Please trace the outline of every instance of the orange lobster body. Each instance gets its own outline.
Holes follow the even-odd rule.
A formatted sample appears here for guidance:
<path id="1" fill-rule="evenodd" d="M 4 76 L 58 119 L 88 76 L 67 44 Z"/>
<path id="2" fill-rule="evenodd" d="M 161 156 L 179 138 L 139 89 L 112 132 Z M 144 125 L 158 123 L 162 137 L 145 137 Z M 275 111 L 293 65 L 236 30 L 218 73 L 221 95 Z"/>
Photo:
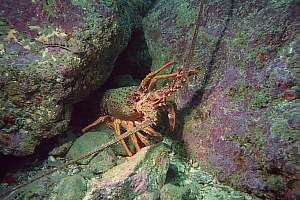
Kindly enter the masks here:
<path id="1" fill-rule="evenodd" d="M 100 117 L 93 123 L 82 130 L 84 132 L 100 123 L 105 122 L 110 127 L 114 126 L 116 133 L 119 137 L 122 133 L 122 129 L 129 130 L 135 127 L 136 125 L 141 124 L 146 121 L 151 121 L 154 125 L 158 119 L 158 111 L 162 108 L 168 112 L 171 133 L 175 128 L 175 124 L 176 116 L 175 107 L 167 101 L 167 97 L 173 94 L 185 84 L 189 72 L 186 73 L 181 69 L 172 74 L 158 75 L 158 73 L 176 63 L 172 61 L 167 63 L 155 71 L 147 75 L 145 79 L 144 78 L 139 86 L 124 87 L 105 91 L 101 105 L 102 112 L 105 116 Z M 154 137 L 158 140 L 162 140 L 161 135 L 149 126 L 141 130 L 130 136 L 130 138 L 137 151 L 141 148 L 141 142 L 145 147 L 151 143 L 148 140 L 143 134 L 144 133 Z M 168 79 L 169 78 L 174 79 L 167 85 L 158 90 L 154 89 L 158 80 Z M 123 139 L 122 143 L 128 155 L 131 156 L 132 154 L 125 141 Z"/>

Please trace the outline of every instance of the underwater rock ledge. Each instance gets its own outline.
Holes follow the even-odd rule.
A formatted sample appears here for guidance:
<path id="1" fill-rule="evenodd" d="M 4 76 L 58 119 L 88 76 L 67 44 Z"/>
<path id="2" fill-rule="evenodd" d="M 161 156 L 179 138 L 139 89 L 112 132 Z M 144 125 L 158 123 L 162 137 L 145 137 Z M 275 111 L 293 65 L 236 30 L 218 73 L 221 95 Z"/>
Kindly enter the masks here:
<path id="1" fill-rule="evenodd" d="M 46 139 L 65 132 L 69 127 L 72 105 L 85 97 L 92 91 L 100 87 L 110 74 L 117 57 L 127 44 L 131 36 L 131 30 L 140 25 L 141 17 L 150 5 L 151 1 L 146 2 L 140 1 L 119 1 L 115 3 L 108 1 L 95 1 L 91 2 L 70 0 L 66 1 L 21 1 L 13 0 L 1 2 L 0 11 L 0 26 L 1 30 L 0 39 L 0 124 L 0 152 L 6 155 L 13 155 L 22 156 L 32 154 L 42 139 Z"/>

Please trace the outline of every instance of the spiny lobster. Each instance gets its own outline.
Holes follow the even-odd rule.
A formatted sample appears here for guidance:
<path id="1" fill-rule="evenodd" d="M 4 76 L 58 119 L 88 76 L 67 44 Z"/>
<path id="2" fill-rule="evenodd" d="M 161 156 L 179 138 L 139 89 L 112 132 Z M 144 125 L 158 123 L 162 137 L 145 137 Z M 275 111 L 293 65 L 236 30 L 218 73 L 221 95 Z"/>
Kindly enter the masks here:
<path id="1" fill-rule="evenodd" d="M 82 129 L 83 133 L 95 126 L 101 123 L 105 122 L 108 126 L 112 127 L 113 124 L 115 131 L 118 136 L 122 136 L 121 127 L 125 128 L 128 131 L 133 129 L 139 123 L 141 128 L 137 129 L 134 133 L 130 134 L 130 139 L 138 152 L 141 148 L 138 142 L 137 137 L 146 147 L 150 144 L 148 140 L 141 132 L 142 131 L 154 137 L 160 141 L 162 140 L 161 135 L 148 125 L 145 124 L 155 125 L 158 120 L 158 112 L 161 107 L 168 112 L 168 116 L 170 127 L 170 131 L 173 132 L 175 128 L 176 116 L 176 110 L 172 103 L 166 99 L 185 85 L 189 76 L 197 74 L 198 68 L 193 69 L 189 69 L 190 60 L 192 56 L 195 46 L 199 28 L 201 22 L 201 15 L 203 11 L 202 3 L 199 7 L 198 16 L 192 41 L 191 46 L 184 64 L 182 68 L 180 68 L 174 73 L 162 75 L 157 75 L 162 71 L 176 63 L 175 61 L 170 61 L 149 74 L 143 79 L 139 87 L 135 86 L 112 89 L 105 92 L 101 105 L 104 116 L 99 117 L 95 122 Z M 170 84 L 167 85 L 156 91 L 155 88 L 157 81 L 169 78 L 173 78 Z M 129 157 L 133 155 L 123 138 L 121 142 Z"/>
<path id="2" fill-rule="evenodd" d="M 176 113 L 173 104 L 167 101 L 167 97 L 171 95 L 184 85 L 186 78 L 182 69 L 179 70 L 174 73 L 163 75 L 157 75 L 158 73 L 174 64 L 174 61 L 170 61 L 145 77 L 139 86 L 123 87 L 106 91 L 101 104 L 102 110 L 106 115 L 100 117 L 94 122 L 82 130 L 82 133 L 102 122 L 106 122 L 108 126 L 114 126 L 116 134 L 119 136 L 121 135 L 121 127 L 122 127 L 128 130 L 132 129 L 137 124 L 143 124 L 146 120 L 151 121 L 154 125 L 158 120 L 158 111 L 161 107 L 168 112 L 168 117 L 171 131 L 173 132 L 175 128 Z M 138 138 L 146 146 L 150 145 L 148 139 L 140 132 L 142 131 L 154 137 L 160 141 L 162 140 L 161 135 L 149 126 L 131 135 L 130 138 L 138 152 L 141 148 L 138 142 Z M 158 90 L 154 90 L 155 87 L 158 80 L 166 79 L 169 78 L 173 78 L 173 81 L 168 85 Z M 132 156 L 132 153 L 124 140 L 120 140 L 128 156 Z M 195 71 L 191 71 L 192 74 Z"/>
<path id="3" fill-rule="evenodd" d="M 126 137 L 133 136 L 130 138 L 138 151 L 140 147 L 134 134 L 136 134 L 143 144 L 147 146 L 149 142 L 145 136 L 139 132 L 143 131 L 154 137 L 161 141 L 161 135 L 154 130 L 149 126 L 156 125 L 158 118 L 158 109 L 164 107 L 169 113 L 168 117 L 171 131 L 174 131 L 175 125 L 175 116 L 176 118 L 175 108 L 167 101 L 167 97 L 173 94 L 185 85 L 189 76 L 197 74 L 199 68 L 189 69 L 190 60 L 193 54 L 199 29 L 201 22 L 201 17 L 203 13 L 203 6 L 200 2 L 198 15 L 190 49 L 186 59 L 184 65 L 174 73 L 163 75 L 158 75 L 158 73 L 176 63 L 175 61 L 170 61 L 155 71 L 147 75 L 142 81 L 139 87 L 132 87 L 113 89 L 106 92 L 103 99 L 102 106 L 103 110 L 106 115 L 99 118 L 94 122 L 81 130 L 84 132 L 100 123 L 105 122 L 110 126 L 114 125 L 116 133 L 119 137 L 95 149 L 94 151 L 88 152 L 73 160 L 71 160 L 41 175 L 36 177 L 25 183 L 19 185 L 4 194 L 0 194 L 0 198 L 13 192 L 55 172 L 68 166 L 74 164 L 80 160 L 96 154 L 116 143 L 121 142 L 130 157 L 132 154 L 124 140 Z M 166 79 L 169 78 L 174 78 L 170 83 L 158 90 L 154 89 L 158 80 Z M 125 133 L 121 134 L 121 126 L 128 130 Z M 117 97 L 119 98 L 126 97 L 116 102 L 113 99 Z"/>

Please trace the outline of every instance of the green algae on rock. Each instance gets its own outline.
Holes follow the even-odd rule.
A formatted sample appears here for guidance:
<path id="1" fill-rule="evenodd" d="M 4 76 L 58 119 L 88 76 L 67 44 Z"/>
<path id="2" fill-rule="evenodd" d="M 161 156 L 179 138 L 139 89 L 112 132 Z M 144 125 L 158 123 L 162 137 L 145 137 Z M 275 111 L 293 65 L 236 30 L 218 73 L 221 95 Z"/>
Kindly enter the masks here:
<path id="1" fill-rule="evenodd" d="M 260 197 L 269 198 L 296 198 L 299 192 L 289 186 L 289 182 L 296 182 L 300 174 L 297 166 L 299 151 L 299 136 L 294 134 L 299 131 L 299 126 L 295 125 L 299 120 L 298 97 L 296 90 L 290 91 L 294 88 L 299 87 L 299 53 L 299 40 L 296 10 L 300 4 L 295 1 L 269 1 L 261 2 L 221 1 L 217 0 L 204 3 L 204 7 L 207 12 L 203 16 L 203 25 L 200 29 L 193 57 L 191 61 L 191 67 L 202 66 L 199 77 L 189 82 L 189 91 L 185 91 L 175 97 L 178 108 L 184 122 L 182 131 L 185 147 L 193 158 L 198 160 L 201 166 L 220 180 L 239 189 L 252 192 Z M 198 1 L 177 0 L 172 2 L 163 0 L 157 1 L 143 21 L 145 36 L 154 65 L 153 70 L 168 60 L 177 59 L 182 65 L 191 42 L 190 37 L 193 31 L 191 20 L 197 16 L 184 17 L 184 10 L 189 8 L 193 15 Z M 281 176 L 281 188 L 274 186 L 268 178 L 270 174 Z M 180 28 L 176 23 L 179 18 Z"/>
<path id="2" fill-rule="evenodd" d="M 138 196 L 147 192 L 158 190 L 162 187 L 165 181 L 166 176 L 169 163 L 169 155 L 170 151 L 165 145 L 161 144 L 156 145 L 151 147 L 145 147 L 140 151 L 123 163 L 109 170 L 103 174 L 101 178 L 93 178 L 90 183 L 90 187 L 85 197 L 87 199 L 99 198 L 110 199 L 133 199 Z"/>
<path id="3" fill-rule="evenodd" d="M 12 198 L 29 198 L 33 196 L 37 198 L 54 199 L 93 199 L 97 198 L 110 199 L 132 199 L 139 200 L 148 199 L 152 200 L 161 199 L 218 199 L 219 197 L 225 199 L 253 199 L 246 194 L 236 191 L 229 187 L 221 185 L 213 177 L 202 170 L 197 163 L 189 161 L 183 161 L 181 156 L 172 151 L 169 147 L 177 151 L 176 147 L 177 143 L 168 142 L 171 146 L 161 143 L 143 148 L 132 157 L 122 158 L 114 158 L 114 162 L 121 163 L 117 165 L 109 165 L 110 161 L 107 161 L 108 158 L 99 154 L 88 163 L 77 163 L 65 169 L 60 169 L 46 178 L 42 179 L 16 191 L 9 196 Z M 22 171 L 23 176 L 42 174 L 44 170 L 55 164 L 59 159 L 53 162 L 53 158 L 47 160 L 41 165 L 27 171 Z M 4 186 L 0 183 L 0 190 Z M 103 153 L 109 153 L 109 151 L 101 152 Z"/>
<path id="4" fill-rule="evenodd" d="M 110 74 L 117 57 L 127 44 L 130 39 L 132 29 L 140 23 L 140 16 L 149 8 L 151 1 L 146 2 L 142 1 L 108 1 L 92 2 L 75 0 L 59 2 L 49 1 L 45 5 L 45 1 L 30 1 L 19 3 L 19 1 L 5 1 L 1 8 L 0 17 L 0 27 L 1 31 L 0 38 L 1 43 L 0 50 L 0 81 L 1 89 L 0 100 L 1 110 L 0 117 L 9 114 L 16 116 L 16 122 L 2 124 L 0 134 L 10 134 L 5 141 L 1 135 L 0 151 L 5 154 L 22 156 L 32 154 L 42 139 L 46 139 L 65 132 L 68 128 L 73 104 L 83 99 L 93 90 L 100 87 Z"/>
<path id="5" fill-rule="evenodd" d="M 114 139 L 114 135 L 115 135 L 114 131 L 108 128 L 104 125 L 100 126 L 87 132 L 81 136 L 77 139 L 75 141 L 69 150 L 66 156 L 69 159 L 75 159 L 84 154 L 85 153 L 92 151 L 96 148 Z M 120 156 L 127 155 L 125 151 L 122 147 L 122 146 L 118 144 L 115 144 L 106 150 L 113 150 L 113 154 Z M 91 159 L 87 158 L 85 159 L 78 162 L 80 163 L 85 163 L 89 161 Z"/>
<path id="6" fill-rule="evenodd" d="M 62 179 L 56 187 L 56 189 L 54 189 L 54 194 L 52 194 L 50 198 L 52 199 L 59 200 L 78 199 L 82 199 L 82 197 L 83 197 L 87 187 L 85 179 L 79 175 L 72 175 L 74 176 L 67 177 Z"/>

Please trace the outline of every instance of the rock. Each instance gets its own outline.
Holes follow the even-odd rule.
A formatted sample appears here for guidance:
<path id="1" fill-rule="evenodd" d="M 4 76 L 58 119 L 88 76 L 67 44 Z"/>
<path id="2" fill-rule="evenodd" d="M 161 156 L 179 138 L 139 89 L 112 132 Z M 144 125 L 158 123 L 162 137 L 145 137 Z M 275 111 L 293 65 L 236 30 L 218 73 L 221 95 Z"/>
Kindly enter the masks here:
<path id="1" fill-rule="evenodd" d="M 174 184 L 167 184 L 162 187 L 160 197 L 161 200 L 181 200 L 185 192 L 185 188 L 173 185 Z"/>
<path id="2" fill-rule="evenodd" d="M 91 180 L 90 184 L 91 186 L 88 190 L 87 194 L 84 199 L 120 199 L 128 199 L 141 198 L 141 195 L 149 195 L 154 192 L 160 189 L 164 184 L 169 163 L 169 156 L 170 150 L 164 145 L 160 143 L 156 145 L 147 147 L 144 148 L 133 156 L 129 158 L 123 163 L 109 170 L 100 178 L 95 178 Z"/>
<path id="3" fill-rule="evenodd" d="M 199 169 L 191 168 L 190 172 L 186 172 L 183 174 L 172 175 L 172 182 L 168 183 L 163 186 L 160 192 L 160 200 L 168 200 L 201 199 L 229 199 L 227 200 L 236 199 L 253 199 L 249 195 L 237 191 L 232 188 L 223 185 L 214 180 L 211 179 L 211 176 Z M 200 182 L 196 179 L 191 178 L 195 171 L 198 171 L 198 174 L 201 174 L 203 180 L 208 180 L 206 181 Z M 189 166 L 186 163 L 184 164 Z"/>
<path id="4" fill-rule="evenodd" d="M 61 156 L 59 157 L 65 156 L 75 140 L 78 138 L 78 134 L 82 134 L 83 133 L 79 133 L 73 130 L 69 131 L 66 132 L 66 133 L 62 135 L 58 138 L 58 142 L 56 146 L 49 152 L 49 155 L 56 156 Z"/>
<path id="5" fill-rule="evenodd" d="M 290 188 L 289 184 L 295 182 L 300 176 L 299 163 L 300 141 L 298 124 L 300 111 L 297 90 L 300 84 L 300 75 L 298 59 L 299 55 L 298 47 L 299 39 L 296 34 L 299 27 L 297 17 L 299 2 L 291 1 L 266 1 L 254 3 L 238 1 L 217 1 L 206 3 L 203 17 L 190 67 L 201 66 L 199 75 L 188 83 L 188 90 L 181 91 L 174 97 L 179 109 L 179 127 L 182 127 L 182 138 L 189 155 L 199 161 L 201 167 L 226 184 L 245 191 L 250 191 L 262 198 L 279 199 L 296 198 L 298 191 Z M 152 9 L 143 21 L 144 31 L 150 54 L 153 59 L 152 71 L 169 60 L 178 60 L 182 67 L 191 43 L 195 20 L 197 15 L 198 1 L 177 0 L 173 1 L 161 0 L 156 2 Z M 280 189 L 272 184 L 268 177 L 272 175 L 281 177 Z M 296 93 L 285 98 L 285 94 L 292 90 Z M 165 73 L 175 70 L 171 69 Z"/>
<path id="6" fill-rule="evenodd" d="M 203 199 L 252 199 L 250 196 L 244 193 L 237 191 L 230 187 L 221 184 L 210 175 L 204 171 L 199 166 L 195 166 L 194 163 L 188 162 L 184 162 L 176 156 L 177 157 L 171 157 L 171 162 L 170 167 L 167 174 L 166 184 L 161 188 L 160 192 L 160 196 L 161 200 L 166 200 Z"/>
<path id="7" fill-rule="evenodd" d="M 136 200 L 160 200 L 160 195 L 158 190 L 154 191 L 145 192 L 139 195 L 135 198 L 133 199 Z"/>
<path id="8" fill-rule="evenodd" d="M 124 162 L 114 167 L 109 165 L 109 170 L 102 165 L 107 162 L 103 159 L 96 163 L 94 159 L 87 165 L 71 165 L 67 168 L 59 170 L 48 177 L 37 181 L 24 188 L 21 188 L 11 195 L 11 199 L 22 198 L 31 198 L 29 197 L 48 199 L 123 199 L 146 200 L 156 200 L 160 199 L 164 200 L 197 199 L 251 199 L 251 197 L 244 193 L 238 192 L 231 188 L 220 184 L 193 162 L 185 162 L 180 159 L 179 155 L 170 150 L 165 144 L 160 143 L 153 146 L 149 146 L 144 148 L 132 157 L 128 157 Z M 27 177 L 38 176 L 44 173 L 43 169 L 48 169 L 49 167 L 46 160 L 43 165 L 28 171 L 23 171 L 22 177 Z M 270 177 L 270 183 L 277 187 L 281 186 L 277 183 L 279 177 Z M 2 186 L 4 185 L 0 184 L 0 191 Z"/>
<path id="9" fill-rule="evenodd" d="M 187 185 L 191 183 L 196 184 L 208 184 L 212 182 L 213 181 L 213 177 L 207 173 L 202 170 L 199 166 L 195 167 L 190 163 L 183 162 L 181 159 L 177 158 L 172 158 L 170 164 L 170 166 L 168 170 L 167 182 L 170 183 L 181 186 L 183 186 Z"/>
<path id="10" fill-rule="evenodd" d="M 74 176 L 67 177 L 62 179 L 54 191 L 56 191 L 55 193 L 51 195 L 51 199 L 60 200 L 80 199 L 83 197 L 86 189 L 86 182 L 84 178 L 79 175 L 72 175 Z"/>
<path id="11" fill-rule="evenodd" d="M 187 199 L 192 199 L 191 197 L 197 197 L 193 199 L 195 199 L 211 200 L 212 199 L 219 200 L 217 199 L 232 200 L 246 200 L 255 199 L 248 195 L 238 192 L 227 186 L 215 184 L 213 185 L 206 185 L 203 187 L 198 187 L 190 193 L 186 193 L 184 198 Z"/>
<path id="12" fill-rule="evenodd" d="M 83 99 L 92 91 L 99 87 L 109 76 L 117 57 L 126 46 L 131 37 L 131 30 L 139 26 L 141 19 L 153 1 L 140 1 L 132 0 L 89 2 L 73 0 L 67 1 L 53 1 L 45 3 L 44 1 L 25 1 L 21 3 L 16 0 L 3 2 L 0 9 L 0 24 L 1 28 L 0 43 L 0 116 L 1 120 L 0 141 L 0 151 L 4 154 L 22 156 L 31 154 L 42 139 L 49 138 L 62 133 L 68 129 L 73 104 Z M 8 115 L 12 116 L 13 121 L 6 121 Z M 4 134 L 10 134 L 9 138 Z"/>
<path id="13" fill-rule="evenodd" d="M 284 185 L 283 186 L 284 181 L 281 176 L 277 176 L 273 175 L 273 176 L 268 177 L 267 182 L 266 180 L 269 189 L 272 190 L 280 190 L 280 187 L 281 189 Z"/>
<path id="14" fill-rule="evenodd" d="M 37 180 L 29 184 L 19 188 L 13 192 L 9 193 L 8 191 L 10 191 L 15 188 L 15 187 L 27 182 L 33 178 L 40 176 L 47 172 L 52 166 L 48 164 L 50 162 L 46 161 L 42 163 L 36 164 L 35 163 L 35 167 L 28 168 L 24 168 L 23 170 L 17 172 L 12 176 L 16 178 L 16 182 L 13 184 L 7 184 L 2 181 L 0 184 L 0 198 L 8 200 L 23 199 L 49 199 L 50 195 L 53 194 L 53 188 L 60 180 L 66 176 L 64 172 L 60 171 L 52 174 L 39 180 Z"/>
<path id="15" fill-rule="evenodd" d="M 113 131 L 107 128 L 103 125 L 84 134 L 75 141 L 68 152 L 65 158 L 72 159 L 70 160 L 75 159 L 88 152 L 90 152 L 113 139 Z M 97 171 L 107 169 L 115 165 L 116 165 L 116 156 L 112 148 L 119 148 L 116 146 L 122 146 L 118 144 L 116 144 L 111 147 L 106 149 L 98 154 L 94 156 L 91 156 L 88 158 L 79 161 L 77 162 L 81 164 L 85 164 L 89 163 L 93 165 L 93 169 Z"/>
<path id="16" fill-rule="evenodd" d="M 107 128 L 106 125 L 99 125 L 99 126 L 85 133 L 75 141 L 68 152 L 66 156 L 69 159 L 75 159 L 84 154 L 85 153 L 92 151 L 101 146 L 101 145 L 111 141 L 111 140 L 115 139 L 115 135 L 114 130 Z M 127 156 L 127 155 L 121 144 L 118 143 L 113 145 L 105 150 L 110 156 L 114 157 L 117 155 Z M 84 164 L 85 164 L 90 161 L 90 158 L 89 158 L 79 161 L 79 163 Z M 107 154 L 104 154 L 99 157 L 106 155 Z"/>
<path id="17" fill-rule="evenodd" d="M 26 187 L 9 194 L 8 193 L 5 197 L 5 199 L 9 200 L 20 199 L 29 199 L 35 196 L 39 196 L 43 197 L 45 195 L 42 195 L 47 193 L 47 187 L 46 189 L 45 185 L 33 184 L 31 184 L 27 186 Z M 4 193 L 6 192 L 4 189 Z M 3 192 L 2 190 L 1 192 Z"/>
<path id="18" fill-rule="evenodd" d="M 49 161 L 47 162 L 56 162 L 56 160 L 53 156 L 49 156 L 47 160 Z"/>
<path id="19" fill-rule="evenodd" d="M 117 159 L 112 150 L 108 150 L 100 153 L 92 159 L 89 165 L 89 167 L 92 173 L 95 174 L 101 174 L 105 172 L 110 169 L 116 165 L 117 165 Z"/>

